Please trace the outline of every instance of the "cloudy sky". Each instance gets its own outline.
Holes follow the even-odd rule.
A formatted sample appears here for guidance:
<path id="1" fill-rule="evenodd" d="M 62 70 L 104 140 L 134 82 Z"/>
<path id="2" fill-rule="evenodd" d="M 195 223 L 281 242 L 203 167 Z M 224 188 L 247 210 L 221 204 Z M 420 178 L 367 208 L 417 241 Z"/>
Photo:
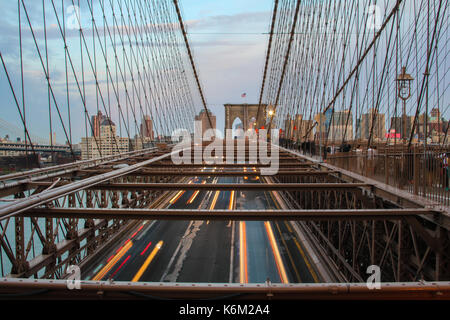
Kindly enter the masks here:
<path id="1" fill-rule="evenodd" d="M 188 30 L 201 80 L 209 106 L 217 118 L 217 128 L 224 128 L 224 103 L 254 103 L 258 102 L 268 38 L 267 34 L 270 28 L 271 14 L 273 7 L 273 0 L 249 0 L 245 1 L 233 0 L 226 1 L 204 0 L 182 0 L 181 2 L 184 18 L 188 26 Z M 246 98 L 241 98 L 241 93 L 247 93 Z"/>
<path id="2" fill-rule="evenodd" d="M 273 0 L 230 0 L 226 1 L 208 0 L 180 0 L 180 5 L 187 28 L 194 57 L 208 106 L 217 117 L 217 128 L 224 128 L 224 103 L 256 103 L 259 95 L 273 4 Z M 22 27 L 26 116 L 30 133 L 44 141 L 49 139 L 49 127 L 47 87 L 42 67 L 24 11 L 22 9 Z M 5 61 L 19 104 L 22 100 L 21 93 L 17 2 L 2 2 L 3 13 L 0 17 L 0 51 Z M 66 82 L 64 68 L 64 48 L 51 2 L 46 0 L 48 49 L 50 76 L 56 97 L 61 106 L 65 106 L 65 92 Z M 21 119 L 4 71 L 1 66 L 0 79 L 0 96 L 2 97 L 0 117 L 0 135 L 4 136 L 7 132 L 13 139 L 21 134 L 22 128 Z M 72 131 L 73 142 L 77 143 L 85 135 L 84 111 L 74 79 L 69 76 Z M 45 63 L 42 1 L 25 0 L 28 13 Z M 67 30 L 68 46 L 78 70 L 80 65 L 78 32 L 75 28 Z M 90 23 L 90 15 L 85 1 L 80 1 L 82 23 L 87 35 L 87 41 L 91 46 Z M 57 111 L 52 110 L 53 129 L 58 143 L 64 143 L 66 139 Z M 86 78 L 87 106 L 95 105 L 95 80 Z M 101 28 L 101 13 L 98 3 L 94 1 L 94 12 L 99 15 L 99 23 Z M 198 111 L 203 107 L 196 91 L 194 97 Z M 62 107 L 60 111 L 63 119 L 68 119 L 67 107 Z M 60 1 L 56 1 L 57 11 L 62 10 Z M 90 71 L 88 63 L 85 59 L 86 74 Z M 241 98 L 241 93 L 246 93 L 248 98 Z M 98 58 L 97 64 L 105 63 Z M 71 2 L 67 0 L 66 9 Z M 91 116 L 95 111 L 89 110 Z"/>
<path id="3" fill-rule="evenodd" d="M 273 4 L 273 0 L 179 0 L 197 68 L 208 106 L 217 117 L 217 128 L 224 129 L 224 103 L 257 103 L 261 85 Z M 67 122 L 69 116 L 66 100 L 66 83 L 69 82 L 71 128 L 67 128 L 76 144 L 86 133 L 84 105 L 73 75 L 70 70 L 68 82 L 65 76 L 64 46 L 54 11 L 58 12 L 59 18 L 64 15 L 69 25 L 71 13 L 68 9 L 74 0 L 47 1 L 46 7 L 49 66 L 51 83 L 60 108 L 60 115 L 52 105 L 52 122 L 57 142 L 63 143 L 67 140 L 59 118 Z M 24 11 L 22 9 L 22 24 L 25 100 L 27 123 L 31 134 L 48 142 L 49 136 L 48 88 L 43 70 Z M 2 13 L 0 17 L 0 51 L 5 61 L 18 103 L 22 107 L 17 1 L 2 1 Z M 21 120 L 4 71 L 0 64 L 0 136 L 8 134 L 13 138 L 24 135 Z M 87 4 L 94 3 L 94 14 L 100 29 L 101 39 L 104 31 L 100 1 L 80 0 L 81 20 L 87 44 L 92 55 L 92 44 L 96 42 L 99 83 L 105 99 L 109 97 L 106 91 L 106 66 L 99 49 L 98 39 L 94 41 L 90 11 Z M 441 110 L 449 110 L 448 98 L 448 65 L 447 60 L 449 27 L 446 21 L 442 35 L 440 51 L 440 81 Z M 42 1 L 24 0 L 42 56 L 45 62 L 43 15 Z M 85 75 L 86 105 L 90 116 L 96 113 L 98 103 L 96 97 L 96 85 L 86 57 L 87 50 L 83 48 Z M 79 32 L 77 28 L 68 28 L 66 36 L 69 50 L 74 63 L 78 79 L 81 80 L 81 61 Z M 119 119 L 117 101 L 111 91 L 112 119 L 117 123 Z M 415 71 L 414 66 L 418 62 L 411 60 L 408 70 L 417 80 L 423 72 L 421 67 Z M 409 7 L 404 23 L 403 32 L 409 32 L 413 19 Z M 109 61 L 114 61 L 114 45 L 106 39 Z M 202 106 L 196 87 L 192 86 L 197 111 L 201 110 Z M 144 3 L 131 1 L 104 1 L 107 5 L 129 4 Z M 125 89 L 119 88 L 120 102 L 124 103 Z M 420 41 L 424 49 L 423 25 Z M 116 25 L 123 31 L 123 24 L 117 21 Z M 413 85 L 419 89 L 420 81 L 415 81 Z M 173 1 L 165 0 L 165 4 L 171 5 Z M 410 108 L 415 108 L 411 98 Z M 424 4 L 426 0 L 414 0 Z M 133 127 L 129 135 L 134 137 Z M 240 96 L 246 92 L 246 99 Z M 156 121 L 164 117 L 154 117 Z M 180 49 L 185 50 L 182 42 Z M 54 2 L 57 9 L 51 7 Z M 107 14 L 107 20 L 113 19 Z M 177 23 L 175 16 L 172 22 Z M 129 76 L 125 84 L 130 82 Z M 349 69 L 354 64 L 348 64 Z"/>

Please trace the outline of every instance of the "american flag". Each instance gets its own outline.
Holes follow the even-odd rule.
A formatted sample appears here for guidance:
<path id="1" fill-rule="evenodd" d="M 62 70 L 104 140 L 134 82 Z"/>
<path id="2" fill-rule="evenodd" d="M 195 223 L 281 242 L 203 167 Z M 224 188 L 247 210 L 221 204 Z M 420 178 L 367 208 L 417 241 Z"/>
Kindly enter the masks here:
<path id="1" fill-rule="evenodd" d="M 246 93 L 244 93 L 240 96 L 243 98 L 247 97 L 246 96 Z"/>

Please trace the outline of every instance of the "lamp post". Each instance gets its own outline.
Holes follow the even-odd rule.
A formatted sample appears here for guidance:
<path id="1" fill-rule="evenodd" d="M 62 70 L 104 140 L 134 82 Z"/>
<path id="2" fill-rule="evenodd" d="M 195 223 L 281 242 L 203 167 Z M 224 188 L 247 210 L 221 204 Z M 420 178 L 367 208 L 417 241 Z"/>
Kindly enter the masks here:
<path id="1" fill-rule="evenodd" d="M 406 118 L 407 120 L 406 111 L 406 102 L 411 96 L 411 82 L 415 79 L 412 76 L 406 73 L 406 67 L 402 67 L 402 73 L 398 75 L 396 80 L 398 84 L 398 95 L 401 100 L 402 98 L 403 104 L 402 127 L 402 132 L 403 142 L 406 143 Z"/>
<path id="2" fill-rule="evenodd" d="M 270 122 L 271 120 L 275 114 L 275 111 L 273 106 L 271 105 L 269 105 L 267 109 L 267 113 L 270 118 Z"/>
<path id="3" fill-rule="evenodd" d="M 270 135 L 271 129 L 272 120 L 275 115 L 275 109 L 273 105 L 268 105 L 265 110 L 265 117 L 264 126 L 260 127 L 260 129 L 265 129 L 265 126 L 267 126 L 267 139 L 271 139 L 271 133 Z"/>

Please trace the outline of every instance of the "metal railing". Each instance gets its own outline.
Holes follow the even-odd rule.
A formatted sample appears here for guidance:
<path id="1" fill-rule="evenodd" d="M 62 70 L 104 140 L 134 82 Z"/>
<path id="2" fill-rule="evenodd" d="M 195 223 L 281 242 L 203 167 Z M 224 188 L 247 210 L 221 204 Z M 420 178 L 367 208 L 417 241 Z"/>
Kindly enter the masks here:
<path id="1" fill-rule="evenodd" d="M 332 155 L 328 155 L 326 161 L 330 164 L 359 174 L 395 187 L 440 203 L 445 206 L 450 206 L 449 175 L 448 160 L 445 152 L 441 152 L 437 150 L 424 152 L 419 152 L 415 150 L 411 152 L 392 152 L 387 149 L 372 153 L 366 150 L 358 152 L 337 153 Z"/>
<path id="2" fill-rule="evenodd" d="M 450 150 L 448 146 L 445 147 L 430 145 L 425 149 L 423 145 L 413 146 L 410 150 L 407 146 L 397 145 L 376 144 L 372 152 L 362 148 L 357 152 L 357 143 L 349 144 L 351 151 L 347 152 L 335 152 L 332 150 L 339 150 L 340 146 L 334 148 L 330 146 L 326 148 L 312 142 L 302 145 L 286 139 L 280 139 L 280 145 L 300 152 L 313 158 L 326 162 L 331 165 L 350 171 L 425 198 L 437 202 L 444 206 L 450 207 L 450 169 L 448 165 L 450 160 Z"/>

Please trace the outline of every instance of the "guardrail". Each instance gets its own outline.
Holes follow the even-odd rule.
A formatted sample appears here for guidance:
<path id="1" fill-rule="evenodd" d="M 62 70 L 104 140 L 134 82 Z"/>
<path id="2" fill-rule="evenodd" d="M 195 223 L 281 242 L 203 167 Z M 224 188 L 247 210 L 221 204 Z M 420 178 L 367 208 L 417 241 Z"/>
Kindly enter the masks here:
<path id="1" fill-rule="evenodd" d="M 427 153 L 410 152 L 408 153 L 394 153 L 385 151 L 384 153 L 376 153 L 372 154 L 366 151 L 343 153 L 339 153 L 327 156 L 326 162 L 337 167 L 354 172 L 361 175 L 426 198 L 430 200 L 438 202 L 445 206 L 450 206 L 450 187 L 449 183 L 450 175 L 448 164 L 448 159 L 446 153 L 435 151 L 427 151 Z"/>
<path id="2" fill-rule="evenodd" d="M 312 142 L 305 146 L 284 139 L 279 144 L 288 149 L 297 151 L 332 165 L 378 181 L 394 187 L 439 203 L 444 206 L 450 207 L 450 172 L 449 163 L 450 149 L 446 147 L 430 146 L 426 149 L 422 146 L 415 146 L 409 149 L 405 146 L 400 145 L 396 146 L 383 144 L 376 144 L 370 152 L 367 148 L 356 149 L 349 144 L 349 152 L 333 152 L 340 149 L 330 147 L 324 148 Z"/>

